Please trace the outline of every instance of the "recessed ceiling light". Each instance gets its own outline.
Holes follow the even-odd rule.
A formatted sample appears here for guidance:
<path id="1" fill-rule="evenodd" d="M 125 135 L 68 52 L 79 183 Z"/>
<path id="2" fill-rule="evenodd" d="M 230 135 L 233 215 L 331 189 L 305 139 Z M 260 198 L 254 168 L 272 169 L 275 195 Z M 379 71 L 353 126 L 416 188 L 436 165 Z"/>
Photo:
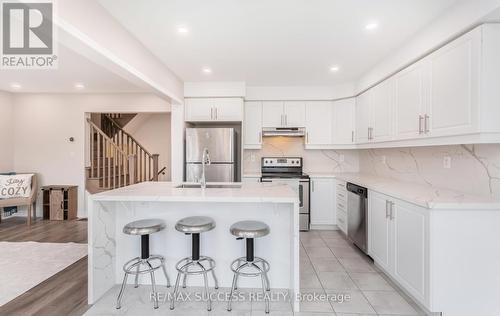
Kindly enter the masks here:
<path id="1" fill-rule="evenodd" d="M 74 85 L 75 89 L 81 90 L 85 88 L 85 85 L 81 83 L 75 83 Z"/>
<path id="2" fill-rule="evenodd" d="M 331 72 L 335 72 L 339 71 L 340 68 L 337 66 L 334 66 L 330 67 L 330 69 Z"/>
<path id="3" fill-rule="evenodd" d="M 179 26 L 177 29 L 177 32 L 180 34 L 185 34 L 189 33 L 189 29 L 187 27 L 183 26 Z"/>
<path id="4" fill-rule="evenodd" d="M 368 23 L 365 27 L 366 30 L 374 30 L 378 28 L 378 23 L 374 22 L 370 23 Z"/>
<path id="5" fill-rule="evenodd" d="M 19 89 L 22 88 L 21 84 L 17 83 L 12 83 L 10 84 L 11 88 L 15 89 Z"/>
<path id="6" fill-rule="evenodd" d="M 207 67 L 204 67 L 202 70 L 202 72 L 206 74 L 210 74 L 212 73 L 212 69 Z"/>

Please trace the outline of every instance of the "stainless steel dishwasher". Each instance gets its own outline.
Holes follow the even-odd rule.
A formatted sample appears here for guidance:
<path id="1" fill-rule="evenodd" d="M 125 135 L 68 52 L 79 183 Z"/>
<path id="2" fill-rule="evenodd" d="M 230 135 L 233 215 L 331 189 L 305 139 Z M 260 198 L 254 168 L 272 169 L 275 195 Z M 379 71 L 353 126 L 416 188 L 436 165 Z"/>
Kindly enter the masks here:
<path id="1" fill-rule="evenodd" d="M 347 224 L 348 239 L 350 240 L 365 253 L 367 253 L 367 217 L 368 205 L 367 201 L 368 190 L 365 188 L 351 183 L 347 183 L 348 198 L 347 205 L 347 218 L 348 226 Z"/>

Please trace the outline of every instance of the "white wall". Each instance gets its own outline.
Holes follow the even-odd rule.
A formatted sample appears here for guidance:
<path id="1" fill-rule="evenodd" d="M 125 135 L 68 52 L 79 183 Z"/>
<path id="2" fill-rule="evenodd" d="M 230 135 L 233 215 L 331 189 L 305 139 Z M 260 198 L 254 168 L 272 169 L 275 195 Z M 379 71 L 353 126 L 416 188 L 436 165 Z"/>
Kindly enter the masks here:
<path id="1" fill-rule="evenodd" d="M 398 50 L 388 56 L 382 61 L 358 80 L 356 92 L 360 92 L 418 59 L 464 32 L 485 21 L 491 20 L 490 14 L 500 7 L 500 0 L 462 0 L 448 10 L 425 28 L 419 32 L 410 40 Z"/>
<path id="2" fill-rule="evenodd" d="M 128 132 L 142 145 L 152 154 L 159 154 L 159 169 L 167 167 L 165 175 L 160 175 L 159 180 L 162 181 L 171 181 L 171 113 L 158 113 L 154 114 L 150 113 L 140 113 L 126 125 L 124 129 Z"/>
<path id="3" fill-rule="evenodd" d="M 0 172 L 6 172 L 13 171 L 14 165 L 13 166 L 14 150 L 14 146 L 13 148 L 14 140 L 14 133 L 13 112 L 12 95 L 9 93 L 0 91 Z"/>
<path id="4" fill-rule="evenodd" d="M 86 216 L 85 201 L 85 124 L 84 120 L 86 112 L 170 112 L 170 104 L 154 95 L 142 94 L 16 94 L 13 99 L 14 107 L 14 138 L 15 142 L 14 155 L 14 168 L 16 172 L 35 172 L 39 174 L 41 185 L 58 184 L 72 184 L 79 186 L 78 217 Z M 75 137 L 75 142 L 69 142 L 69 137 Z"/>

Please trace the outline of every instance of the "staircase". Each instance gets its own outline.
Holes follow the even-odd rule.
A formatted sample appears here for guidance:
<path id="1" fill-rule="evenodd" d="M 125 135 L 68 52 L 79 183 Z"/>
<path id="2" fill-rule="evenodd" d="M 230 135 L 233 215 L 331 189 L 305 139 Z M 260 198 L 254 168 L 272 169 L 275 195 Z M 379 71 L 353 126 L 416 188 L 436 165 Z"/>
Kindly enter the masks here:
<path id="1" fill-rule="evenodd" d="M 122 187 L 141 182 L 150 181 L 158 181 L 158 154 L 151 154 L 136 140 L 130 134 L 122 129 L 136 114 L 102 114 L 100 123 L 101 127 L 94 123 L 91 119 L 87 119 L 90 135 L 90 166 L 86 168 L 86 189 L 92 194 Z"/>

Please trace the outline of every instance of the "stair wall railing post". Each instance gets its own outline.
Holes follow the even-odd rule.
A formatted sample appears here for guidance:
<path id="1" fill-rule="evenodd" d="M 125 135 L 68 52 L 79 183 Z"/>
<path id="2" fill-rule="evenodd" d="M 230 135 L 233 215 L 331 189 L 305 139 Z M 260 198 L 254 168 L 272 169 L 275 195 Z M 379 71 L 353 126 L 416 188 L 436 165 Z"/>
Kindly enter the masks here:
<path id="1" fill-rule="evenodd" d="M 158 177 L 159 177 L 158 173 L 159 169 L 159 154 L 152 154 L 152 162 L 153 164 L 152 169 L 153 177 L 153 181 L 158 181 Z"/>

